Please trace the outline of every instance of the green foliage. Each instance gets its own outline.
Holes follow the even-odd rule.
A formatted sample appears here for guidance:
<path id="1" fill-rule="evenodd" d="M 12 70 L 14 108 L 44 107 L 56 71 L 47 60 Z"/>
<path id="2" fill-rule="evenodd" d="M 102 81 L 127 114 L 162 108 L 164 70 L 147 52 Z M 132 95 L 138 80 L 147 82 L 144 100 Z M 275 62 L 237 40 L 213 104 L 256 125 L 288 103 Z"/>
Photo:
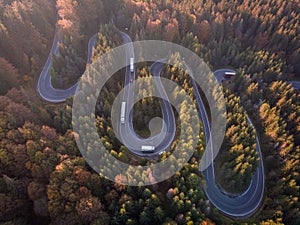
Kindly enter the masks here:
<path id="1" fill-rule="evenodd" d="M 294 124 L 299 124 L 299 108 L 297 101 L 299 102 L 299 93 L 295 93 L 293 89 L 290 86 L 283 82 L 274 82 L 263 90 L 263 94 L 269 97 L 267 102 L 262 104 L 259 109 L 259 113 L 261 125 L 263 127 L 264 143 L 266 151 L 266 167 L 269 172 L 268 176 L 270 192 L 267 199 L 268 207 L 266 210 L 269 214 L 274 214 L 275 218 L 281 219 L 283 223 L 290 224 L 295 224 L 299 223 L 300 214 L 298 201 L 300 188 L 299 179 L 300 170 L 299 169 L 299 161 L 298 157 L 300 149 L 299 148 L 299 140 L 297 140 L 298 126 Z M 272 203 L 272 199 L 277 196 L 278 202 Z"/>
<path id="2" fill-rule="evenodd" d="M 149 97 L 147 96 L 152 96 L 155 91 L 155 87 L 154 82 L 155 81 L 151 80 L 146 68 L 141 68 L 143 69 L 137 71 L 138 76 L 137 79 L 144 78 L 149 78 L 149 79 L 145 79 L 144 82 L 140 82 L 135 92 L 135 95 L 142 96 L 143 96 L 143 99 L 135 104 L 133 114 L 133 118 L 134 118 L 133 122 L 134 128 L 137 134 L 141 135 L 143 137 L 147 137 L 151 134 L 148 128 L 150 122 L 152 118 L 158 117 L 162 118 L 161 109 L 161 101 L 158 99 L 153 97 Z M 160 131 L 156 130 L 152 132 L 158 132 Z M 156 124 L 156 128 L 158 125 L 160 124 Z"/>
<path id="3" fill-rule="evenodd" d="M 52 56 L 52 62 L 51 75 L 53 86 L 59 89 L 66 89 L 70 86 L 74 84 L 83 73 L 85 68 L 85 61 L 74 47 L 74 45 L 72 45 L 71 38 L 66 36 L 61 44 L 59 44 L 59 56 Z"/>
<path id="4" fill-rule="evenodd" d="M 56 224 L 214 224 L 205 217 L 209 216 L 220 224 L 299 224 L 299 177 L 300 131 L 299 94 L 283 81 L 298 76 L 300 71 L 299 40 L 299 7 L 298 1 L 237 1 L 229 2 L 225 0 L 187 1 L 111 1 L 107 0 L 11 1 L 0 1 L 0 94 L 7 94 L 0 97 L 0 212 L 0 224 L 31 224 L 35 223 Z M 60 41 L 59 56 L 53 57 L 52 74 L 55 86 L 65 88 L 75 83 L 85 69 L 87 43 L 92 34 L 99 31 L 93 60 L 122 43 L 118 30 L 127 29 L 134 40 L 155 39 L 176 42 L 190 49 L 203 58 L 211 68 L 229 67 L 237 69 L 237 76 L 225 84 L 231 91 L 225 92 L 228 109 L 228 126 L 221 156 L 217 161 L 224 188 L 242 190 L 248 185 L 251 174 L 256 168 L 258 158 L 255 148 L 255 134 L 253 128 L 246 122 L 245 109 L 251 117 L 261 141 L 266 175 L 266 194 L 263 207 L 259 214 L 245 222 L 234 222 L 224 219 L 207 203 L 202 189 L 205 185 L 203 177 L 198 170 L 199 161 L 205 147 L 203 130 L 199 135 L 196 151 L 189 163 L 167 181 L 147 187 L 129 187 L 108 181 L 92 171 L 86 164 L 76 146 L 71 128 L 71 97 L 64 105 L 45 107 L 33 100 L 36 96 L 29 90 L 36 86 L 36 75 L 41 71 L 52 43 L 56 18 L 55 3 L 59 16 L 58 24 Z M 100 96 L 90 96 L 82 102 L 98 99 L 95 114 L 100 139 L 114 157 L 134 165 L 148 162 L 133 156 L 116 139 L 111 126 L 111 106 L 124 81 L 124 74 L 122 70 L 108 82 Z M 160 108 L 147 106 L 160 104 L 152 99 L 145 99 L 136 105 L 137 127 L 143 129 L 151 117 L 138 115 L 141 110 L 151 115 L 160 116 Z M 173 67 L 166 67 L 164 75 L 182 86 L 193 99 L 193 88 L 186 73 Z M 192 132 L 188 122 L 195 121 L 198 112 L 192 112 L 192 118 L 184 117 L 191 108 L 185 103 L 181 111 L 183 128 Z M 186 142 L 181 144 L 174 140 L 170 150 L 177 146 L 188 151 L 194 143 Z M 176 159 L 169 153 L 164 153 L 160 160 L 170 157 L 176 165 L 182 165 L 182 161 Z M 136 170 L 133 179 L 150 177 L 145 171 Z M 149 76 L 144 64 L 138 72 L 140 76 Z M 172 97 L 182 99 L 183 93 L 175 89 Z M 25 90 L 10 89 L 20 84 L 25 85 Z M 90 125 L 91 121 L 81 119 L 82 124 Z M 116 176 L 116 182 L 128 178 Z M 94 146 L 89 146 L 89 152 L 95 152 Z M 86 80 L 84 85 L 92 85 Z"/>
<path id="5" fill-rule="evenodd" d="M 55 22 L 55 8 L 53 2 L 43 0 L 39 2 L 25 1 L 27 2 L 15 1 L 10 1 L 13 3 L 4 5 L 2 0 L 0 4 L 1 9 L 0 24 L 0 41 L 0 57 L 3 57 L 16 68 L 17 68 L 21 75 L 37 75 L 43 66 L 47 54 L 47 50 L 52 42 L 54 22 Z M 10 78 L 6 77 L 6 79 L 1 81 L 1 83 L 10 79 L 16 79 L 13 77 Z M 45 37 L 49 37 L 49 43 Z M 11 74 L 11 71 L 6 71 L 10 74 Z M 45 11 L 46 8 L 49 9 Z M 18 84 L 13 84 L 14 86 Z"/>
<path id="6" fill-rule="evenodd" d="M 122 43 L 121 37 L 120 36 L 119 31 L 116 26 L 112 23 L 108 23 L 110 24 L 101 25 L 98 33 L 97 44 L 94 54 L 93 59 L 96 59 L 103 54 L 107 53 L 110 49 L 117 47 L 118 45 Z"/>
<path id="7" fill-rule="evenodd" d="M 219 184 L 227 191 L 233 193 L 239 193 L 246 190 L 250 183 L 254 171 L 256 171 L 259 159 L 256 149 L 256 134 L 251 124 L 247 120 L 247 116 L 244 110 L 240 105 L 240 99 L 232 94 L 227 89 L 225 92 L 226 98 L 225 98 L 227 105 L 227 128 L 224 142 L 221 150 L 216 160 L 217 164 L 216 172 Z"/>
<path id="8" fill-rule="evenodd" d="M 18 80 L 18 73 L 14 67 L 14 66 L 9 63 L 8 61 L 3 58 L 0 57 L 0 94 L 3 95 L 7 93 L 12 87 L 17 86 Z"/>

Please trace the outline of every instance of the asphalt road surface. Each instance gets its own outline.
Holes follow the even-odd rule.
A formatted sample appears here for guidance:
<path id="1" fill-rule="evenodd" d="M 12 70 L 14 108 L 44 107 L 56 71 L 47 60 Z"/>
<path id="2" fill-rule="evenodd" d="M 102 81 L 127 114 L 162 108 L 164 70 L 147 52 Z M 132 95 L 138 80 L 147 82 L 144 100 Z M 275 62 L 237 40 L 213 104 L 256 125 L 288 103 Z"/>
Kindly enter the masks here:
<path id="1" fill-rule="evenodd" d="M 149 138 L 142 138 L 136 134 L 133 128 L 133 110 L 132 108 L 134 104 L 134 91 L 131 86 L 135 79 L 135 72 L 130 71 L 130 58 L 134 58 L 134 51 L 131 38 L 124 32 L 120 32 L 126 49 L 126 64 L 129 64 L 126 68 L 124 84 L 125 89 L 124 90 L 122 102 L 126 102 L 125 117 L 125 123 L 119 123 L 119 134 L 122 141 L 125 146 L 134 154 L 143 157 L 151 159 L 156 158 L 162 152 L 168 150 L 175 136 L 176 128 L 174 113 L 172 108 L 169 102 L 163 100 L 161 101 L 162 117 L 164 123 L 162 123 L 162 127 L 159 133 Z M 163 67 L 164 63 L 157 62 L 152 65 L 150 70 L 153 75 L 153 77 L 155 84 L 155 88 L 162 98 L 167 98 L 167 96 L 160 81 L 159 77 Z M 155 150 L 152 152 L 141 152 L 141 146 L 154 146 Z"/>
<path id="2" fill-rule="evenodd" d="M 61 89 L 57 89 L 52 86 L 50 70 L 52 62 L 52 54 L 57 55 L 58 55 L 58 44 L 59 42 L 57 33 L 56 32 L 54 39 L 50 54 L 49 55 L 47 60 L 41 73 L 38 81 L 37 90 L 40 96 L 45 100 L 52 103 L 58 103 L 63 102 L 70 96 L 74 95 L 77 87 L 78 83 L 75 84 L 71 87 L 67 89 L 63 90 Z M 93 48 L 96 44 L 97 33 L 90 38 L 88 45 L 88 55 L 87 64 L 90 64 L 93 52 Z"/>
<path id="3" fill-rule="evenodd" d="M 260 145 L 258 138 L 256 138 L 257 144 L 257 151 L 260 157 L 259 165 L 255 173 L 253 174 L 251 183 L 247 190 L 243 193 L 234 196 L 224 192 L 218 185 L 215 178 L 215 174 L 213 162 L 204 172 L 204 176 L 206 181 L 206 188 L 204 189 L 207 196 L 214 206 L 222 212 L 227 215 L 238 218 L 247 217 L 253 214 L 259 207 L 263 198 L 264 192 L 264 170 Z M 199 115 L 202 120 L 206 139 L 206 143 L 209 144 L 209 138 L 211 134 L 209 121 L 203 102 L 199 93 L 197 85 L 195 81 L 193 80 L 194 93 L 197 103 L 199 111 Z M 234 72 L 236 71 L 225 69 L 221 69 L 214 72 L 214 75 L 220 84 L 225 78 L 224 77 L 226 72 Z M 186 63 L 185 65 L 188 70 L 193 78 L 193 73 L 190 68 Z M 253 127 L 253 124 L 248 117 L 248 121 Z"/>
<path id="4" fill-rule="evenodd" d="M 247 190 L 239 195 L 235 196 L 231 196 L 221 190 L 217 184 L 215 178 L 214 168 L 213 164 L 204 171 L 204 175 L 206 182 L 205 192 L 213 205 L 223 213 L 232 217 L 247 217 L 253 214 L 259 207 L 263 198 L 264 190 L 264 170 L 260 146 L 258 138 L 256 138 L 257 144 L 257 150 L 261 159 L 255 173 L 253 174 L 251 183 Z M 161 100 L 161 105 L 164 122 L 160 133 L 149 139 L 144 139 L 136 135 L 133 128 L 133 111 L 126 107 L 126 120 L 125 124 L 120 124 L 119 128 L 121 137 L 125 144 L 133 153 L 142 157 L 155 157 L 163 151 L 168 149 L 174 138 L 176 129 L 176 125 L 173 111 L 171 106 L 166 100 Z M 65 90 L 55 89 L 51 84 L 51 76 L 49 71 L 51 67 L 52 60 L 51 59 L 52 54 L 58 55 L 58 45 L 59 41 L 57 35 L 55 35 L 51 51 L 39 78 L 37 89 L 40 96 L 48 102 L 57 103 L 65 101 L 68 97 L 74 95 L 77 87 L 77 83 Z M 209 121 L 202 99 L 200 95 L 195 80 L 193 83 L 194 93 L 199 111 L 199 115 L 202 120 L 207 144 L 211 134 Z M 152 64 L 151 69 L 157 90 L 161 96 L 166 96 L 166 94 L 160 80 L 154 78 L 159 78 L 164 64 L 164 60 Z M 134 58 L 134 51 L 130 37 L 126 34 L 120 31 L 124 44 L 127 44 L 126 53 L 126 60 L 129 64 L 128 60 L 132 57 Z M 88 55 L 87 64 L 91 63 L 93 48 L 96 44 L 97 33 L 89 39 L 88 50 Z M 130 85 L 132 79 L 135 80 L 135 72 L 131 73 L 129 66 L 126 69 L 124 86 Z M 234 72 L 233 70 L 225 69 L 221 69 L 214 72 L 216 78 L 220 84 L 224 79 L 225 72 Z M 140 150 L 141 145 L 154 145 L 156 148 L 154 152 L 149 154 L 142 153 Z M 134 98 L 132 91 L 124 92 L 123 100 L 129 104 Z M 300 82 L 290 81 L 294 89 L 299 90 L 300 86 Z M 248 122 L 253 126 L 249 118 Z M 186 65 L 189 70 L 191 69 Z"/>

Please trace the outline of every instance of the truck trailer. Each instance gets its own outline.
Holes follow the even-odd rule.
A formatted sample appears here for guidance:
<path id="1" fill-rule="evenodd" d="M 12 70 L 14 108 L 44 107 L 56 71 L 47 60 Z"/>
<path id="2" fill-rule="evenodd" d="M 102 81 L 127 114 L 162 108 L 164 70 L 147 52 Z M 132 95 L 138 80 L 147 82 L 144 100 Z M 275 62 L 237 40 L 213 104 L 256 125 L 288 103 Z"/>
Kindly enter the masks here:
<path id="1" fill-rule="evenodd" d="M 134 71 L 134 58 L 130 58 L 130 72 L 133 73 Z"/>
<path id="2" fill-rule="evenodd" d="M 126 106 L 126 102 L 122 102 L 121 109 L 120 121 L 121 123 L 125 123 L 125 118 Z"/>
<path id="3" fill-rule="evenodd" d="M 155 147 L 154 146 L 150 146 L 142 145 L 141 147 L 141 151 L 144 152 L 154 152 L 155 151 Z"/>
<path id="4" fill-rule="evenodd" d="M 223 76 L 227 79 L 231 78 L 231 77 L 236 75 L 236 73 L 234 72 L 225 72 L 225 76 Z"/>

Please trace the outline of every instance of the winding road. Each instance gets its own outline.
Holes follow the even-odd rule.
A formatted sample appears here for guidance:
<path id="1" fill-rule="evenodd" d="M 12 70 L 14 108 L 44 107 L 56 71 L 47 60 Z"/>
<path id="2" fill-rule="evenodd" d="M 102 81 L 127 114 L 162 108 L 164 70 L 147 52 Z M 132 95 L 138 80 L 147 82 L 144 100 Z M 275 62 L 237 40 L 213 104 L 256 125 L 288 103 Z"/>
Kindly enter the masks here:
<path id="1" fill-rule="evenodd" d="M 254 174 L 249 188 L 243 193 L 238 196 L 234 197 L 229 196 L 220 189 L 216 182 L 213 164 L 206 170 L 204 172 L 205 179 L 207 184 L 207 188 L 205 188 L 205 192 L 210 200 L 219 210 L 228 215 L 234 217 L 246 217 L 254 213 L 260 205 L 264 192 L 264 174 L 262 161 L 261 159 L 257 170 Z M 163 146 L 157 144 L 155 139 L 149 141 L 145 140 L 145 142 L 131 133 L 132 121 L 128 116 L 126 119 L 127 123 L 124 124 L 120 123 L 120 133 L 122 136 L 123 143 L 135 154 L 143 157 L 157 154 L 156 152 L 152 153 L 142 153 L 138 150 L 133 150 L 143 144 L 156 145 L 157 149 L 162 150 L 172 143 L 173 138 L 165 139 L 161 139 Z M 200 116 L 203 122 L 205 135 L 207 140 L 208 145 L 208 140 L 211 134 L 209 120 L 196 83 L 193 79 L 193 84 L 194 92 L 198 107 Z M 154 77 L 159 77 L 165 61 L 157 62 L 152 65 L 150 70 Z M 168 116 L 172 110 L 167 102 L 162 101 L 162 107 L 163 115 L 167 115 L 167 118 L 171 118 Z M 124 92 L 123 101 L 127 100 L 127 104 L 134 98 L 132 90 L 128 89 Z M 231 70 L 222 69 L 217 71 L 216 74 L 220 83 L 223 79 L 226 72 L 234 72 Z M 125 81 L 124 86 L 130 85 L 131 74 L 130 74 L 129 65 L 126 70 Z M 162 96 L 167 95 L 163 93 L 163 88 L 159 82 L 159 79 L 155 79 L 156 87 Z M 257 150 L 261 158 L 262 158 L 258 139 L 257 142 Z M 193 74 L 188 65 L 185 65 L 193 78 Z M 126 114 L 133 113 L 128 110 L 133 107 L 130 105 Z M 175 132 L 176 128 L 173 126 L 171 131 Z M 131 50 L 130 52 L 130 57 L 134 57 Z M 124 42 L 128 44 L 128 37 Z M 248 118 L 248 122 L 252 125 L 251 121 Z M 168 124 L 170 124 L 168 120 L 164 121 Z M 175 124 L 175 120 L 171 123 L 171 124 Z M 174 118 L 174 114 L 172 114 L 172 118 Z M 170 109 L 167 109 L 168 105 Z"/>
<path id="2" fill-rule="evenodd" d="M 162 127 L 159 133 L 149 138 L 143 138 L 137 135 L 134 130 L 133 125 L 133 117 L 134 95 L 134 91 L 131 87 L 135 80 L 135 72 L 131 73 L 129 64 L 130 58 L 134 58 L 134 51 L 131 38 L 124 32 L 120 32 L 122 38 L 125 45 L 126 53 L 126 64 L 128 65 L 126 68 L 124 84 L 124 91 L 123 95 L 122 102 L 126 102 L 125 117 L 125 123 L 119 123 L 119 134 L 122 141 L 125 146 L 134 154 L 143 157 L 147 158 L 152 159 L 156 157 L 162 152 L 167 150 L 171 144 L 175 136 L 175 132 L 176 132 L 174 112 L 173 113 L 172 107 L 168 101 L 161 100 L 162 110 L 162 114 L 163 120 Z M 150 70 L 154 75 L 155 86 L 158 92 L 162 98 L 168 98 L 159 79 L 155 79 L 156 76 L 159 76 L 162 69 L 163 63 L 158 62 L 153 64 Z M 154 146 L 155 150 L 152 152 L 141 152 L 141 146 Z"/>
<path id="3" fill-rule="evenodd" d="M 233 196 L 223 192 L 221 188 L 217 185 L 214 168 L 214 164 L 212 164 L 204 171 L 204 175 L 206 182 L 207 187 L 204 189 L 206 194 L 215 207 L 225 214 L 230 216 L 239 218 L 244 217 L 248 217 L 254 213 L 259 207 L 263 198 L 264 192 L 265 181 L 264 180 L 264 170 L 261 150 L 259 141 L 256 136 L 256 143 L 257 147 L 256 149 L 260 157 L 259 165 L 255 173 L 253 174 L 251 182 L 247 190 L 239 195 Z M 204 131 L 206 139 L 206 143 L 209 144 L 210 130 L 210 126 L 206 111 L 200 95 L 198 89 L 196 82 L 193 79 L 193 84 L 194 92 L 199 110 L 199 114 L 201 118 L 204 125 Z M 226 72 L 236 72 L 228 69 L 221 69 L 214 72 L 215 76 L 220 84 L 224 79 Z M 193 78 L 193 73 L 188 65 L 185 64 L 188 70 Z M 252 126 L 254 125 L 247 116 L 248 123 Z"/>
<path id="4" fill-rule="evenodd" d="M 56 32 L 51 50 L 43 69 L 39 77 L 37 88 L 37 90 L 42 99 L 49 102 L 54 103 L 59 103 L 63 102 L 69 97 L 75 94 L 78 83 L 75 84 L 69 88 L 64 90 L 54 88 L 52 85 L 51 78 L 50 70 L 52 63 L 52 54 L 54 55 L 58 55 L 58 48 L 59 40 L 57 32 Z M 93 47 L 96 46 L 97 34 L 94 34 L 90 39 L 88 45 L 88 55 L 87 64 L 90 64 L 92 61 Z"/>
<path id="5" fill-rule="evenodd" d="M 232 217 L 238 218 L 243 217 L 247 217 L 253 214 L 259 207 L 263 198 L 264 190 L 264 170 L 260 146 L 258 138 L 256 138 L 257 144 L 257 151 L 260 156 L 260 161 L 257 170 L 253 175 L 251 183 L 249 187 L 245 192 L 233 197 L 223 192 L 216 183 L 213 164 L 204 171 L 204 175 L 207 185 L 205 192 L 209 199 L 215 207 L 225 214 Z M 119 128 L 120 136 L 125 145 L 135 154 L 144 157 L 150 158 L 158 155 L 169 147 L 175 136 L 176 126 L 174 114 L 170 103 L 165 100 L 161 100 L 162 113 L 164 122 L 160 133 L 148 139 L 144 139 L 135 134 L 133 127 L 133 113 L 128 106 L 126 112 L 128 122 L 123 124 L 119 123 Z M 55 89 L 52 85 L 50 71 L 52 60 L 52 54 L 58 55 L 58 37 L 55 33 L 53 44 L 48 58 L 38 80 L 37 90 L 42 99 L 54 103 L 59 103 L 64 101 L 70 96 L 74 95 L 77 87 L 77 83 L 65 90 Z M 199 111 L 199 115 L 202 120 L 207 144 L 211 134 L 210 129 L 210 125 L 204 105 L 195 81 L 193 80 L 194 93 Z M 157 91 L 162 96 L 167 96 L 159 78 L 161 72 L 165 61 L 163 60 L 155 63 L 151 66 L 150 71 L 153 75 Z M 134 57 L 134 53 L 131 39 L 126 33 L 120 32 L 124 43 L 126 46 L 126 59 L 127 65 L 129 59 Z M 91 64 L 92 60 L 93 47 L 96 45 L 97 33 L 90 38 L 88 46 L 88 55 L 87 64 Z M 135 80 L 135 72 L 131 74 L 129 66 L 126 69 L 124 86 L 130 86 L 131 79 Z M 139 147 L 143 144 L 148 145 L 155 145 L 156 149 L 154 152 L 146 154 L 141 152 Z M 124 93 L 123 100 L 132 105 L 134 97 L 132 92 L 129 87 Z M 220 83 L 224 78 L 225 72 L 235 72 L 232 70 L 222 69 L 214 72 L 216 78 Z M 292 87 L 297 91 L 300 87 L 300 82 L 290 81 Z M 191 74 L 193 74 L 188 65 L 185 65 Z M 248 117 L 249 124 L 253 125 Z"/>

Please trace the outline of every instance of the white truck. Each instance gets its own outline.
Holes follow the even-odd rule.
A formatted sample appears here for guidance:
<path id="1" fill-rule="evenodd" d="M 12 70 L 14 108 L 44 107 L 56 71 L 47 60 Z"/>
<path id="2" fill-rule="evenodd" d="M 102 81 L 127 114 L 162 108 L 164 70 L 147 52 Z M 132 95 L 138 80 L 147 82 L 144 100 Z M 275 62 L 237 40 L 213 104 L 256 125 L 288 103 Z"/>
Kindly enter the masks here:
<path id="1" fill-rule="evenodd" d="M 142 145 L 141 147 L 141 151 L 144 152 L 154 152 L 155 151 L 155 147 L 154 146 L 150 146 Z"/>
<path id="2" fill-rule="evenodd" d="M 225 72 L 225 76 L 223 76 L 227 79 L 229 79 L 231 77 L 236 75 L 236 73 L 234 72 Z"/>
<path id="3" fill-rule="evenodd" d="M 125 123 L 125 118 L 126 106 L 126 102 L 122 102 L 121 109 L 120 121 L 121 123 Z"/>
<path id="4" fill-rule="evenodd" d="M 133 73 L 134 71 L 134 58 L 130 58 L 130 72 Z"/>

